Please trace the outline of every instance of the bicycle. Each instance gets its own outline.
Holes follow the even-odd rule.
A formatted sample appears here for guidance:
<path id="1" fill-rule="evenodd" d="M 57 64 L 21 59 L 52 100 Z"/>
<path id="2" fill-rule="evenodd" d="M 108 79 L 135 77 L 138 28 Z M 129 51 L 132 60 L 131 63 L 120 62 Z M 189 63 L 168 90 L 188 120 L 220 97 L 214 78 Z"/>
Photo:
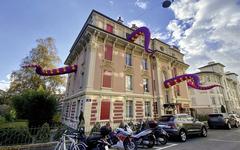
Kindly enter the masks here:
<path id="1" fill-rule="evenodd" d="M 54 150 L 85 150 L 87 149 L 87 145 L 85 143 L 81 142 L 77 142 L 77 141 L 78 134 L 77 133 L 73 133 L 70 135 L 66 134 L 67 132 L 67 130 L 65 130 L 61 138 L 60 139 L 60 140 L 55 147 Z M 69 147 L 67 147 L 66 142 L 66 138 L 69 139 L 70 143 Z"/>

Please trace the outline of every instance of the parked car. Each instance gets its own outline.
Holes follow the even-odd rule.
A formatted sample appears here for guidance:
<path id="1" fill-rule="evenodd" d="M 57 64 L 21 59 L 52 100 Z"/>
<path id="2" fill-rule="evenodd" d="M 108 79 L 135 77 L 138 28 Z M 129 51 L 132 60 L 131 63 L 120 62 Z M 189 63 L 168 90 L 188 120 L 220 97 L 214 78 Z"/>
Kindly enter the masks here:
<path id="1" fill-rule="evenodd" d="M 214 114 L 209 114 L 208 117 L 208 124 L 210 129 L 220 127 L 220 128 L 224 128 L 231 129 L 233 127 L 237 127 L 239 126 L 239 122 L 236 116 L 237 115 L 231 114 L 230 115 L 226 113 L 212 113 Z"/>
<path id="2" fill-rule="evenodd" d="M 163 126 L 162 127 L 170 136 L 171 137 L 175 137 L 179 138 L 180 141 L 184 142 L 187 140 L 187 136 L 192 134 L 196 134 L 200 135 L 204 137 L 207 137 L 207 129 L 206 125 L 202 122 L 201 122 L 187 114 L 177 114 L 175 115 L 166 115 L 162 116 L 159 120 L 159 124 Z"/>

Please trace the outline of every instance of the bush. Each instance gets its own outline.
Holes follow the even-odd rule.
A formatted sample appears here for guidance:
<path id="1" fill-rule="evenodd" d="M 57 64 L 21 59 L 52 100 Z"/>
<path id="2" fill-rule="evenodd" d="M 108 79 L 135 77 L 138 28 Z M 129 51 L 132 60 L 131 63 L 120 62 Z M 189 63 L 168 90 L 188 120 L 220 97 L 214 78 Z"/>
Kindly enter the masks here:
<path id="1" fill-rule="evenodd" d="M 4 117 L 0 115 L 0 124 L 7 122 L 6 121 L 5 117 Z"/>
<path id="2" fill-rule="evenodd" d="M 52 120 L 55 125 L 60 125 L 61 123 L 61 114 L 60 113 L 56 113 L 53 117 L 53 119 Z"/>
<path id="3" fill-rule="evenodd" d="M 0 145 L 6 145 L 21 144 L 25 144 L 32 143 L 32 138 L 29 132 L 28 128 L 2 128 L 4 129 L 0 129 Z"/>
<path id="4" fill-rule="evenodd" d="M 5 117 L 8 122 L 12 122 L 15 121 L 16 117 L 16 111 L 15 110 L 11 110 L 5 114 Z"/>
<path id="5" fill-rule="evenodd" d="M 32 90 L 28 90 L 19 95 L 13 97 L 12 99 L 14 108 L 15 108 L 17 116 L 17 118 L 22 119 L 27 119 L 29 123 L 29 127 L 37 127 L 42 126 L 45 122 L 50 123 L 52 123 L 52 119 L 54 115 L 56 112 L 56 108 L 57 104 L 56 97 L 52 95 L 48 92 L 43 90 L 34 91 Z"/>
<path id="6" fill-rule="evenodd" d="M 48 123 L 44 123 L 40 130 L 38 130 L 36 137 L 36 142 L 39 143 L 49 142 L 50 140 L 50 128 Z"/>

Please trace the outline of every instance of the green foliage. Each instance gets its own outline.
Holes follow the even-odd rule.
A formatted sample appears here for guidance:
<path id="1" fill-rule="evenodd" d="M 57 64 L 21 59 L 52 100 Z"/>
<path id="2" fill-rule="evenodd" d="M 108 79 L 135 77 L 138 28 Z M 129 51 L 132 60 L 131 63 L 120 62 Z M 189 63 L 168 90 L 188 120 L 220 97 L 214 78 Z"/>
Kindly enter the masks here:
<path id="1" fill-rule="evenodd" d="M 199 121 L 207 121 L 208 119 L 208 115 L 205 115 L 197 114 L 196 117 Z"/>
<path id="2" fill-rule="evenodd" d="M 52 120 L 55 125 L 57 125 L 61 124 L 61 114 L 58 112 L 59 113 L 55 113 Z"/>
<path id="3" fill-rule="evenodd" d="M 37 90 L 41 85 L 45 90 L 47 89 L 52 93 L 60 92 L 60 87 L 64 85 L 65 83 L 65 77 L 61 76 L 54 76 L 48 77 L 40 76 L 35 73 L 35 69 L 31 68 L 24 68 L 20 67 L 20 69 L 11 73 L 11 80 L 10 87 L 8 91 L 10 93 L 14 95 L 17 94 L 21 93 L 26 90 L 30 89 Z M 30 51 L 29 55 L 25 57 L 20 65 L 21 66 L 29 64 L 38 64 L 42 66 L 44 68 L 55 68 L 58 63 L 60 62 L 60 58 L 57 55 L 56 47 L 55 46 L 54 41 L 53 39 L 49 37 L 49 38 L 37 40 L 37 46 Z"/>
<path id="4" fill-rule="evenodd" d="M 0 129 L 0 145 L 4 145 L 21 144 L 30 143 L 32 142 L 32 138 L 30 132 L 29 134 L 28 128 L 3 128 L 5 129 Z"/>
<path id="5" fill-rule="evenodd" d="M 24 120 L 18 120 L 14 122 L 6 122 L 1 124 L 0 122 L 0 129 L 3 128 L 27 128 L 28 126 L 28 122 Z"/>
<path id="6" fill-rule="evenodd" d="M 50 128 L 48 123 L 44 123 L 41 128 L 42 129 L 38 130 L 36 137 L 36 142 L 39 143 L 49 142 L 50 138 Z"/>
<path id="7" fill-rule="evenodd" d="M 6 122 L 6 121 L 5 117 L 4 117 L 0 115 L 0 125 Z"/>
<path id="8" fill-rule="evenodd" d="M 51 123 L 53 116 L 56 112 L 56 108 L 57 102 L 55 96 L 51 95 L 50 92 L 40 90 L 36 91 L 32 90 L 28 90 L 24 92 L 23 93 L 13 97 L 12 99 L 14 108 L 15 108 L 17 114 L 17 118 L 22 119 L 27 119 L 29 122 L 29 127 L 35 127 L 43 125 L 45 122 L 50 123 Z"/>
<path id="9" fill-rule="evenodd" d="M 9 122 L 13 122 L 16 118 L 16 111 L 12 109 L 13 110 L 11 110 L 7 113 L 5 115 L 6 120 Z"/>
<path id="10" fill-rule="evenodd" d="M 101 127 L 100 123 L 98 122 L 96 122 L 90 132 L 90 134 L 92 134 L 96 132 L 99 132 Z"/>

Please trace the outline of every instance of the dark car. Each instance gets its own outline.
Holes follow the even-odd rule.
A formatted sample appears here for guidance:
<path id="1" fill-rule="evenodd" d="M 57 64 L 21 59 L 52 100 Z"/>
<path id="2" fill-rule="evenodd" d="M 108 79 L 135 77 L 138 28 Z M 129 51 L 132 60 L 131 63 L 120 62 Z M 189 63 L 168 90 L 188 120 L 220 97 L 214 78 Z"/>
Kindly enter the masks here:
<path id="1" fill-rule="evenodd" d="M 162 116 L 159 120 L 159 124 L 163 126 L 162 127 L 171 137 L 175 137 L 179 138 L 180 141 L 184 142 L 187 140 L 187 136 L 189 135 L 196 134 L 200 135 L 204 137 L 207 137 L 207 129 L 206 125 L 202 122 L 201 122 L 187 114 L 178 114 L 174 115 L 166 115 Z"/>
<path id="2" fill-rule="evenodd" d="M 239 125 L 239 123 L 237 119 L 233 114 L 228 115 L 227 113 L 212 113 L 214 114 L 209 114 L 208 117 L 208 124 L 210 129 L 217 128 L 217 127 L 230 129 L 235 126 L 236 127 L 240 126 Z"/>

